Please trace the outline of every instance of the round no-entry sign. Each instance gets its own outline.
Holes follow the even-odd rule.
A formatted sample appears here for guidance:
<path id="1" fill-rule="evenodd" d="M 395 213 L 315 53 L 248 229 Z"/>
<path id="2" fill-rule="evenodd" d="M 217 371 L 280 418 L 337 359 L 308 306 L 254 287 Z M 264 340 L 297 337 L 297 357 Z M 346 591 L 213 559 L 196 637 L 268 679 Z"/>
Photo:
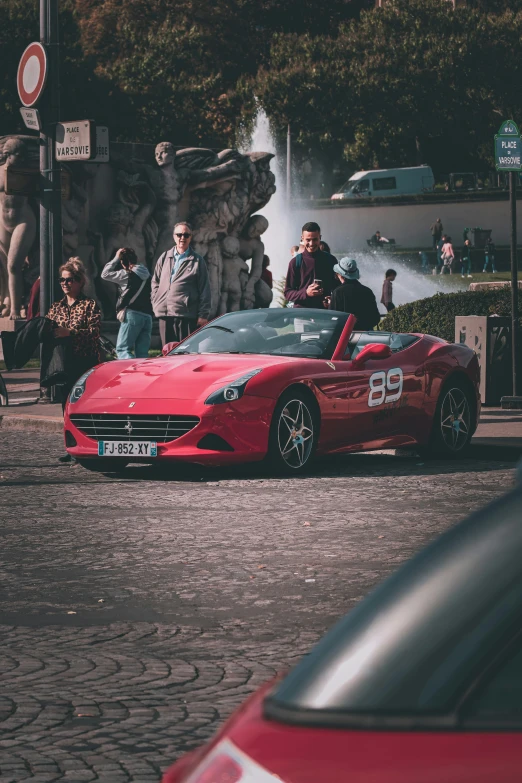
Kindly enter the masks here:
<path id="1" fill-rule="evenodd" d="M 30 107 L 36 104 L 44 88 L 46 81 L 48 69 L 47 57 L 45 49 L 41 43 L 37 42 L 32 42 L 25 50 L 22 55 L 19 65 L 17 75 L 17 85 L 19 96 L 24 107 Z"/>

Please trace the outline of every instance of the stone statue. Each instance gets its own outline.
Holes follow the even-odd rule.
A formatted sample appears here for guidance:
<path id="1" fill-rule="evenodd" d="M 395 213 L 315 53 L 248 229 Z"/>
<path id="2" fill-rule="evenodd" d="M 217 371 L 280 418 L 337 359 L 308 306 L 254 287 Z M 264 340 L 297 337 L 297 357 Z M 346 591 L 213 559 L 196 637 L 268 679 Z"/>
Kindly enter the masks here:
<path id="1" fill-rule="evenodd" d="M 212 150 L 193 148 L 184 149 L 176 153 L 173 145 L 169 142 L 162 142 L 156 146 L 155 157 L 161 173 L 161 181 L 154 177 L 150 182 L 159 185 L 157 219 L 160 229 L 155 255 L 156 259 L 172 246 L 172 228 L 179 219 L 189 219 L 185 211 L 179 208 L 187 188 L 205 187 L 207 183 L 224 180 L 234 175 L 239 176 L 248 164 L 244 157 L 234 150 L 227 150 L 217 156 Z"/>
<path id="2" fill-rule="evenodd" d="M 142 255 L 138 257 L 149 269 L 153 267 L 158 237 L 158 225 L 152 216 L 157 202 L 157 196 L 149 184 L 143 180 L 140 173 L 131 174 L 119 169 L 117 176 L 118 190 L 118 198 L 117 203 L 128 207 L 133 216 L 131 224 L 132 241 L 139 246 Z M 134 248 L 138 254 L 138 249 Z"/>
<path id="3" fill-rule="evenodd" d="M 273 299 L 273 289 L 266 283 L 264 279 L 260 278 L 255 285 L 255 301 L 254 308 L 265 308 L 269 307 Z M 264 254 L 263 261 L 263 269 L 269 266 L 270 260 L 268 256 Z"/>
<path id="4" fill-rule="evenodd" d="M 0 141 L 0 264 L 7 272 L 9 303 L 2 311 L 2 315 L 8 316 L 13 320 L 20 319 L 24 293 L 23 274 L 24 262 L 29 253 L 37 235 L 37 225 L 36 216 L 30 204 L 28 196 L 10 196 L 5 193 L 6 169 L 10 166 L 28 167 L 29 154 L 28 141 L 20 137 L 2 137 Z M 0 297 L 4 303 L 5 290 Z M 0 279 L 5 279 L 5 270 Z"/>
<path id="5" fill-rule="evenodd" d="M 106 319 L 113 317 L 116 294 L 115 286 L 100 281 L 99 273 L 119 247 L 131 247 L 151 271 L 159 255 L 173 245 L 172 232 L 177 220 L 188 220 L 193 228 L 193 247 L 207 260 L 212 294 L 211 317 L 223 312 L 269 305 L 272 293 L 262 278 L 264 246 L 260 238 L 268 226 L 267 220 L 257 212 L 265 206 L 275 191 L 275 178 L 270 169 L 271 153 L 259 152 L 243 154 L 231 148 L 218 152 L 203 148 L 189 148 L 176 151 L 172 143 L 163 141 L 154 148 L 144 144 L 111 144 L 111 159 L 109 164 L 66 163 L 72 183 L 69 197 L 62 202 L 63 256 L 79 256 L 89 271 L 89 293 L 99 299 Z M 37 211 L 31 196 L 9 196 L 5 193 L 6 169 L 10 166 L 38 168 L 38 139 L 30 136 L 0 136 L 0 314 L 20 319 L 24 296 L 28 293 L 30 280 L 38 268 Z"/>
<path id="6" fill-rule="evenodd" d="M 109 209 L 104 222 L 103 232 L 93 232 L 89 235 L 95 247 L 96 266 L 99 272 L 114 256 L 120 247 L 127 247 L 133 249 L 136 253 L 137 257 L 142 263 L 151 258 L 150 250 L 147 246 L 144 229 L 153 211 L 156 200 L 152 190 L 146 183 L 140 182 L 139 189 L 142 199 L 133 212 L 129 206 L 119 201 L 113 204 Z M 102 306 L 104 313 L 108 313 L 115 303 L 118 292 L 117 288 L 113 283 L 101 281 L 101 290 Z"/>
<path id="7" fill-rule="evenodd" d="M 219 315 L 226 313 L 240 310 L 244 287 L 248 281 L 249 269 L 248 265 L 239 254 L 240 242 L 238 238 L 231 236 L 226 236 L 221 243 L 221 251 L 223 262 L 223 271 L 221 289 L 221 295 L 219 309 Z"/>
<path id="8" fill-rule="evenodd" d="M 275 178 L 269 167 L 272 153 L 255 153 L 241 156 L 241 175 L 235 174 L 235 167 L 228 171 L 224 166 L 238 160 L 238 153 L 233 150 L 225 150 L 216 156 L 216 160 L 222 162 L 218 168 L 221 176 L 216 180 L 205 181 L 194 187 L 188 186 L 185 201 L 185 216 L 194 228 L 194 243 L 196 251 L 207 259 L 212 296 L 211 317 L 215 317 L 221 309 L 224 301 L 222 283 L 224 272 L 224 259 L 222 255 L 223 240 L 228 236 L 240 237 L 254 209 L 267 203 L 275 189 Z M 255 278 L 244 286 L 249 308 L 254 306 L 254 294 Z M 256 252 L 256 262 L 254 266 L 254 275 L 260 276 L 261 271 L 258 267 L 258 252 Z M 250 257 L 246 247 L 243 261 Z M 259 245 L 255 244 L 255 248 L 259 252 Z"/>
<path id="9" fill-rule="evenodd" d="M 253 215 L 249 219 L 245 226 L 240 238 L 240 244 L 239 255 L 246 261 L 251 259 L 250 273 L 243 294 L 242 309 L 253 309 L 255 302 L 255 289 L 256 283 L 260 280 L 263 268 L 264 245 L 260 238 L 263 233 L 268 229 L 268 221 L 263 215 Z"/>

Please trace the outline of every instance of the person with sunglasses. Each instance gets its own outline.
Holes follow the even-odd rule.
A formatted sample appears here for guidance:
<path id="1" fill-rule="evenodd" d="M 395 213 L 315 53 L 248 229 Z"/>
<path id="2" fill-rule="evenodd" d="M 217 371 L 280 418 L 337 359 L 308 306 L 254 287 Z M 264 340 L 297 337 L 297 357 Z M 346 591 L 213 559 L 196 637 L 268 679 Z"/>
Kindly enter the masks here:
<path id="1" fill-rule="evenodd" d="M 64 297 L 52 305 L 45 317 L 36 317 L 29 321 L 17 332 L 0 332 L 5 364 L 8 370 L 23 368 L 41 343 L 40 387 L 45 388 L 52 386 L 60 387 L 63 409 L 71 389 L 78 378 L 101 361 L 99 341 L 100 335 L 101 313 L 96 301 L 83 295 L 83 289 L 87 281 L 84 265 L 79 258 L 71 258 L 59 268 L 59 281 Z M 68 462 L 75 461 L 68 454 L 59 461 Z"/>
<path id="2" fill-rule="evenodd" d="M 53 338 L 65 340 L 65 368 L 66 380 L 62 387 L 62 396 L 64 403 L 77 378 L 101 361 L 99 344 L 100 338 L 101 312 L 95 300 L 87 297 L 82 293 L 87 280 L 84 266 L 80 258 L 72 258 L 59 268 L 59 282 L 64 295 L 62 299 L 54 303 L 45 318 L 53 323 Z"/>
<path id="3" fill-rule="evenodd" d="M 5 362 L 8 370 L 22 368 L 32 356 L 40 343 L 43 347 L 40 377 L 41 386 L 61 386 L 64 402 L 76 379 L 101 360 L 99 347 L 101 315 L 100 310 L 95 300 L 86 297 L 82 292 L 87 280 L 86 273 L 82 261 L 78 258 L 72 258 L 59 268 L 59 281 L 64 297 L 52 305 L 45 317 L 35 317 L 15 332 L 0 332 Z"/>
<path id="4" fill-rule="evenodd" d="M 163 346 L 170 342 L 179 342 L 196 330 L 207 323 L 211 306 L 211 292 L 208 273 L 205 259 L 194 251 L 190 243 L 193 235 L 191 226 L 186 222 L 180 222 L 175 225 L 173 234 L 176 245 L 160 256 L 156 263 L 151 283 L 151 300 L 154 313 L 159 320 L 160 339 Z"/>

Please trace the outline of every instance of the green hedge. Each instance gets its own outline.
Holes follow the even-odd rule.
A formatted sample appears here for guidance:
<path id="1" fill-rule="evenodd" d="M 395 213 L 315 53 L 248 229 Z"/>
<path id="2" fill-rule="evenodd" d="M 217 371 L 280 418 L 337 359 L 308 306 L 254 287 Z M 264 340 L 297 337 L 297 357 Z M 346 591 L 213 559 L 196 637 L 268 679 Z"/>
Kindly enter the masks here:
<path id="1" fill-rule="evenodd" d="M 511 288 L 485 291 L 467 291 L 455 293 L 439 294 L 399 306 L 385 317 L 381 322 L 379 328 L 384 331 L 403 332 L 416 332 L 434 335 L 453 342 L 455 333 L 455 316 L 496 314 L 502 316 L 511 316 Z"/>

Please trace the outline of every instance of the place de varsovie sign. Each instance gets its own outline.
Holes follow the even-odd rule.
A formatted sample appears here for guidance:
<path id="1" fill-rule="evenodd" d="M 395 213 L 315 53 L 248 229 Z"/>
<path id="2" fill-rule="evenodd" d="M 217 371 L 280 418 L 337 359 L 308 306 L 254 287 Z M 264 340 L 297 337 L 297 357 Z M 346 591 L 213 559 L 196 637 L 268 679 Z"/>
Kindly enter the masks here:
<path id="1" fill-rule="evenodd" d="M 494 140 L 494 144 L 495 164 L 498 171 L 522 171 L 522 143 L 519 130 L 516 124 L 513 120 L 507 120 L 502 123 Z"/>

